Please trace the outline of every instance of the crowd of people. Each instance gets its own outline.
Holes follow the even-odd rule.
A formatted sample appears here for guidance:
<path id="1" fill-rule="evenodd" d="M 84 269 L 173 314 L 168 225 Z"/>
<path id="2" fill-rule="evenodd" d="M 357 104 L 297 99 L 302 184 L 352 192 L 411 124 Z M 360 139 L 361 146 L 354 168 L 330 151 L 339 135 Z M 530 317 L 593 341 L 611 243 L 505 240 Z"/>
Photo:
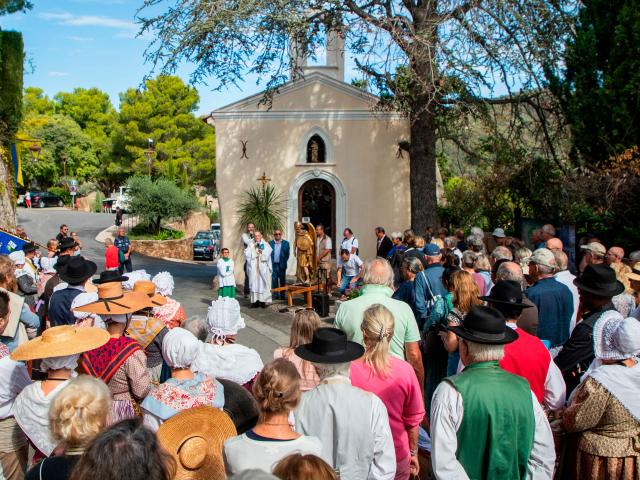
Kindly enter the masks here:
<path id="1" fill-rule="evenodd" d="M 376 258 L 361 261 L 359 243 L 351 228 L 345 230 L 336 265 L 331 262 L 332 242 L 321 225 L 317 227 L 317 259 L 326 277 L 335 278 L 339 306 L 331 327 L 311 309 L 300 308 L 292 319 L 289 343 L 277 349 L 266 366 L 256 351 L 237 342 L 237 333 L 246 326 L 236 296 L 234 266 L 226 247 L 217 263 L 219 289 L 204 318 L 188 317 L 173 295 L 174 283 L 171 273 L 132 270 L 130 245 L 123 230 L 106 248 L 105 268 L 98 274 L 98 265 L 82 256 L 80 240 L 69 235 L 66 225 L 48 244 L 46 257 L 32 241 L 8 256 L 0 256 L 0 378 L 0 478 L 59 480 L 232 478 L 297 480 L 546 478 L 625 479 L 640 478 L 640 366 L 640 251 L 628 255 L 618 245 L 607 248 L 594 236 L 581 241 L 576 263 L 550 225 L 532 233 L 532 250 L 499 228 L 488 234 L 477 228 L 451 235 L 445 228 L 419 236 L 408 230 L 387 235 L 383 227 L 376 227 Z M 250 224 L 243 236 L 247 295 L 253 308 L 268 306 L 284 284 L 290 249 L 278 229 L 270 242 Z"/>

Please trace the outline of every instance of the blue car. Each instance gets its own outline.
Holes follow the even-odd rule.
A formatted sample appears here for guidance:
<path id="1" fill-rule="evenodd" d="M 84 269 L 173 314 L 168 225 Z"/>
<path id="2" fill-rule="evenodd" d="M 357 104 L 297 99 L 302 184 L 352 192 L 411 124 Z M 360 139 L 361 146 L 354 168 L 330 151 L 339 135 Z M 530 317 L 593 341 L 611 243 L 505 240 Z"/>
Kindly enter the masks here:
<path id="1" fill-rule="evenodd" d="M 216 232 L 208 231 L 200 231 L 194 236 L 193 243 L 193 259 L 213 260 L 218 255 L 219 245 L 219 238 L 216 234 Z"/>

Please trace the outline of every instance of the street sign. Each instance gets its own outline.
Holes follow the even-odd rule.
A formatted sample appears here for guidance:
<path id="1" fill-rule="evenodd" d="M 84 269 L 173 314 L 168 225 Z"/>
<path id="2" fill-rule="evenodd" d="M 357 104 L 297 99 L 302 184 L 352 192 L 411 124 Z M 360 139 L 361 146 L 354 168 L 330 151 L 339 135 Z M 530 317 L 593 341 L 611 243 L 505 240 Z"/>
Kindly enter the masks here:
<path id="1" fill-rule="evenodd" d="M 77 186 L 77 182 L 76 179 L 72 179 L 71 182 L 70 181 L 72 187 L 76 187 Z"/>

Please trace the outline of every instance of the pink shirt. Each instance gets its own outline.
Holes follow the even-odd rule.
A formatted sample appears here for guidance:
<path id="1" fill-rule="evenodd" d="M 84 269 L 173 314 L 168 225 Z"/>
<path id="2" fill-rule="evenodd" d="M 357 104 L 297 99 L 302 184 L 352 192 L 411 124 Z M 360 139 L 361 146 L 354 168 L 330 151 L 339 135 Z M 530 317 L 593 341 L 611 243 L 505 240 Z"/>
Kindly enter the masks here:
<path id="1" fill-rule="evenodd" d="M 301 391 L 304 392 L 315 388 L 319 382 L 319 378 L 315 369 L 311 362 L 304 361 L 294 353 L 293 349 L 286 347 L 280 347 L 274 351 L 274 359 L 283 358 L 292 362 L 296 367 L 301 377 L 300 386 Z"/>
<path id="2" fill-rule="evenodd" d="M 409 363 L 390 355 L 391 366 L 388 377 L 384 378 L 376 375 L 372 369 L 362 360 L 358 360 L 351 363 L 351 379 L 352 385 L 373 393 L 379 397 L 387 408 L 392 435 L 396 453 L 396 461 L 400 462 L 409 457 L 409 442 L 407 430 L 418 426 L 425 417 L 425 409 L 418 381 L 414 371 Z"/>

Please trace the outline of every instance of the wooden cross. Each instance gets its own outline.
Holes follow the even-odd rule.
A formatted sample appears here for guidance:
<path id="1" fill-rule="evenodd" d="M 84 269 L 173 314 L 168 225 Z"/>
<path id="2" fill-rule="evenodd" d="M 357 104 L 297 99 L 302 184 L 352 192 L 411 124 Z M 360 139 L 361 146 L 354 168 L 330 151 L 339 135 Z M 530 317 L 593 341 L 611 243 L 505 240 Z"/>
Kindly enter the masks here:
<path id="1" fill-rule="evenodd" d="M 272 180 L 266 176 L 266 172 L 263 172 L 263 175 L 257 179 L 255 179 L 261 182 L 262 182 L 262 186 L 264 187 Z"/>

